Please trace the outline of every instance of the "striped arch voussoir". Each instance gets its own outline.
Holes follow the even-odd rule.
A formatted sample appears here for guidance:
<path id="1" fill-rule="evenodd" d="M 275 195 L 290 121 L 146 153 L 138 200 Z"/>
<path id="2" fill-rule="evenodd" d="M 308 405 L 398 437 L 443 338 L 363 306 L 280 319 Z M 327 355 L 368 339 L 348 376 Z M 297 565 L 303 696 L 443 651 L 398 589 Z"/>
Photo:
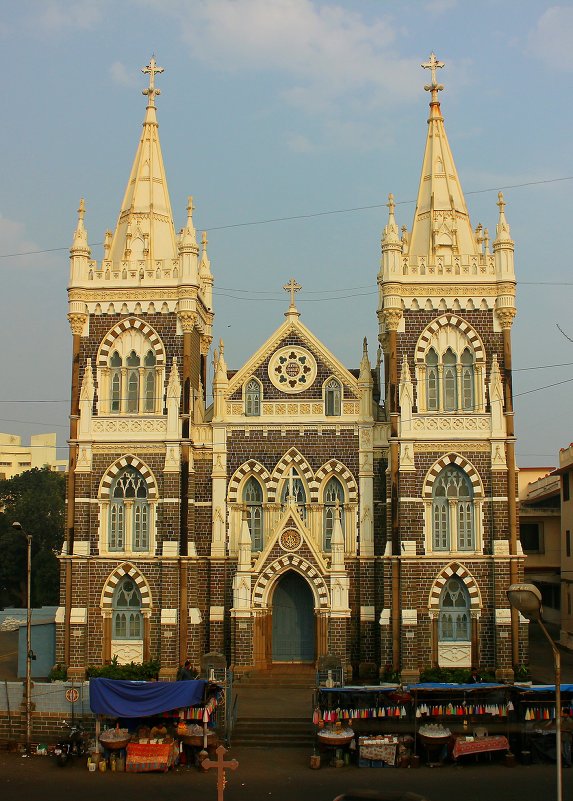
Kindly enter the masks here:
<path id="1" fill-rule="evenodd" d="M 260 608 L 268 604 L 269 591 L 280 576 L 289 570 L 293 569 L 302 575 L 308 580 L 319 608 L 327 608 L 329 604 L 329 596 L 327 587 L 322 577 L 308 561 L 295 553 L 291 553 L 283 556 L 268 565 L 258 579 L 253 590 L 252 602 L 254 607 Z"/>
<path id="2" fill-rule="evenodd" d="M 358 488 L 354 477 L 348 468 L 339 461 L 332 459 L 321 467 L 317 472 L 315 476 L 316 487 L 312 492 L 311 502 L 315 503 L 319 503 L 318 491 L 325 479 L 336 476 L 347 489 L 349 503 L 356 503 L 358 500 Z"/>
<path id="3" fill-rule="evenodd" d="M 479 589 L 473 577 L 464 566 L 456 562 L 452 562 L 446 567 L 441 572 L 434 582 L 430 591 L 429 606 L 430 609 L 439 609 L 441 593 L 445 584 L 452 576 L 457 576 L 464 584 L 469 594 L 471 610 L 481 609 L 481 599 Z"/>
<path id="4" fill-rule="evenodd" d="M 112 609 L 114 592 L 118 584 L 124 577 L 129 576 L 134 582 L 138 588 L 141 596 L 141 602 L 142 609 L 150 609 L 152 605 L 149 587 L 142 574 L 131 563 L 124 563 L 119 566 L 111 573 L 106 581 L 102 592 L 101 605 L 101 609 Z"/>
<path id="5" fill-rule="evenodd" d="M 313 471 L 307 461 L 296 448 L 291 448 L 282 458 L 276 466 L 273 472 L 269 485 L 269 501 L 274 501 L 276 497 L 276 492 L 279 482 L 286 474 L 290 467 L 294 467 L 305 480 L 308 486 L 311 498 L 317 495 L 318 487 L 314 479 Z"/>
<path id="6" fill-rule="evenodd" d="M 229 503 L 238 503 L 240 500 L 238 493 L 239 488 L 245 478 L 252 475 L 259 479 L 262 484 L 268 489 L 269 485 L 271 481 L 271 477 L 267 470 L 258 462 L 254 460 L 250 460 L 238 468 L 230 479 L 228 487 L 228 499 Z"/>
<path id="7" fill-rule="evenodd" d="M 111 486 L 116 475 L 125 467 L 130 466 L 139 471 L 144 478 L 147 484 L 149 499 L 157 499 L 157 487 L 153 475 L 148 467 L 136 457 L 132 455 L 126 455 L 117 460 L 114 464 L 109 467 L 101 481 L 100 488 L 100 498 L 105 499 L 109 497 Z"/>
<path id="8" fill-rule="evenodd" d="M 435 462 L 428 472 L 424 483 L 423 498 L 432 498 L 433 485 L 436 479 L 443 469 L 451 464 L 458 465 L 466 474 L 471 482 L 474 493 L 474 497 L 483 497 L 483 487 L 478 473 L 474 466 L 466 459 L 461 455 L 453 453 L 445 456 Z"/>
<path id="9" fill-rule="evenodd" d="M 148 340 L 155 354 L 157 366 L 163 365 L 165 361 L 164 352 L 161 340 L 156 331 L 148 324 L 138 318 L 125 318 L 115 325 L 105 336 L 100 346 L 97 363 L 99 367 L 107 367 L 109 354 L 117 337 L 130 328 L 134 328 L 140 331 Z"/>
<path id="10" fill-rule="evenodd" d="M 454 314 L 446 314 L 431 322 L 426 328 L 419 338 L 417 344 L 415 352 L 415 362 L 419 364 L 424 363 L 426 352 L 433 336 L 440 328 L 449 325 L 454 327 L 465 334 L 475 354 L 476 363 L 484 360 L 484 353 L 483 344 L 478 334 L 472 326 L 466 321 Z"/>

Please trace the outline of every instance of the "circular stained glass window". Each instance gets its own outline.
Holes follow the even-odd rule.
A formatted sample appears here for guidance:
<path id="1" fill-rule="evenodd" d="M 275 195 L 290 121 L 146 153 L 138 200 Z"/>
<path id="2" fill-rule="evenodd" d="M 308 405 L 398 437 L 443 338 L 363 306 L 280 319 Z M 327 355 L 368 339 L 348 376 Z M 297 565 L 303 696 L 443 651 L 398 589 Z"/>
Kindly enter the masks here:
<path id="1" fill-rule="evenodd" d="M 302 541 L 301 535 L 297 530 L 291 529 L 287 529 L 281 534 L 280 541 L 281 547 L 285 550 L 290 551 L 295 550 L 301 545 Z"/>
<path id="2" fill-rule="evenodd" d="M 269 361 L 268 370 L 269 377 L 274 386 L 286 393 L 297 393 L 303 391 L 312 385 L 316 377 L 317 371 L 316 361 L 310 352 L 303 348 L 296 346 L 282 348 L 275 352 Z"/>

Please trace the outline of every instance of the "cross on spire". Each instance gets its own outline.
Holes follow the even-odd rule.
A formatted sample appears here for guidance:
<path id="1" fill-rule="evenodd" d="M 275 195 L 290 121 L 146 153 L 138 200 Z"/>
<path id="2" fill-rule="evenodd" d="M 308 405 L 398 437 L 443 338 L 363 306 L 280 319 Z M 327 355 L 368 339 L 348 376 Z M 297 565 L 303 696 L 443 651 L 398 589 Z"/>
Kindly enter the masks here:
<path id="1" fill-rule="evenodd" d="M 428 61 L 428 62 L 421 64 L 422 68 L 431 70 L 431 83 L 424 86 L 425 90 L 435 92 L 443 90 L 444 86 L 438 83 L 436 75 L 436 69 L 445 67 L 445 63 L 438 60 L 434 52 L 432 52 Z"/>
<path id="2" fill-rule="evenodd" d="M 296 282 L 295 278 L 291 278 L 287 284 L 282 287 L 286 292 L 290 293 L 290 302 L 289 311 L 296 311 L 296 307 L 294 298 L 296 292 L 299 292 L 302 288 L 302 286 Z"/>
<path id="3" fill-rule="evenodd" d="M 155 75 L 165 72 L 163 67 L 158 67 L 154 55 L 152 55 L 150 62 L 146 67 L 142 68 L 142 73 L 149 75 L 149 87 L 143 90 L 142 89 L 142 94 L 148 96 L 149 105 L 153 107 L 155 96 L 161 93 L 160 89 L 155 88 Z"/>

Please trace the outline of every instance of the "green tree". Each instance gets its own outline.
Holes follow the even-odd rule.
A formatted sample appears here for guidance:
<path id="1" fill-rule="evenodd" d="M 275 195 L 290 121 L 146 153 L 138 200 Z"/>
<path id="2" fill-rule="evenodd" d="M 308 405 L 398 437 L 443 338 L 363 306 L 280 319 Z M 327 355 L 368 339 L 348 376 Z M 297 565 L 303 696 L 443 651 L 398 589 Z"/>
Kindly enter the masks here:
<path id="1" fill-rule="evenodd" d="M 22 534 L 11 527 L 14 521 L 20 522 L 25 532 L 32 535 L 32 600 L 34 604 L 57 603 L 59 582 L 57 555 L 61 550 L 64 538 L 65 512 L 65 474 L 51 471 L 47 468 L 37 468 L 8 479 L 0 480 L 0 550 L 2 556 L 0 563 L 0 596 L 3 604 L 26 605 L 26 541 Z"/>

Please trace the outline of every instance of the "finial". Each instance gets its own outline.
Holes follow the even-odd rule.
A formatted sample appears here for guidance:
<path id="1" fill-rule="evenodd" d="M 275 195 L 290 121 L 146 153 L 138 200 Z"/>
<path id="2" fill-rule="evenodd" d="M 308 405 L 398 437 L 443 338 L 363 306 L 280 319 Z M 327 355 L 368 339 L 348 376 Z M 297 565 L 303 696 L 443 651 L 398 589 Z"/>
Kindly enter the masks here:
<path id="1" fill-rule="evenodd" d="M 388 202 L 387 206 L 389 209 L 389 214 L 393 216 L 395 208 L 395 203 L 393 194 L 389 192 L 388 198 Z"/>
<path id="2" fill-rule="evenodd" d="M 298 314 L 296 307 L 294 298 L 296 292 L 299 292 L 302 288 L 302 286 L 296 282 L 295 278 L 291 278 L 287 284 L 282 287 L 286 292 L 290 293 L 290 302 L 289 309 L 287 314 L 292 313 Z"/>
<path id="3" fill-rule="evenodd" d="M 223 357 L 224 355 L 224 343 L 222 339 L 222 337 L 219 341 L 219 345 L 220 357 Z"/>
<path id="4" fill-rule="evenodd" d="M 206 249 L 208 242 L 207 231 L 203 231 L 202 234 L 202 238 L 201 242 L 204 249 Z"/>
<path id="5" fill-rule="evenodd" d="M 165 72 L 163 67 L 158 67 L 154 55 L 152 56 L 149 64 L 140 71 L 145 74 L 149 74 L 149 87 L 143 90 L 142 89 L 142 94 L 148 96 L 149 106 L 154 106 L 154 98 L 161 93 L 160 89 L 155 88 L 155 75 Z"/>
<path id="6" fill-rule="evenodd" d="M 188 216 L 188 221 L 192 220 L 192 215 L 195 208 L 193 204 L 193 196 L 188 196 L 187 212 Z"/>
<path id="7" fill-rule="evenodd" d="M 368 349 L 367 337 L 365 336 L 363 339 L 363 353 L 366 354 Z"/>
<path id="8" fill-rule="evenodd" d="M 438 61 L 434 52 L 432 52 L 428 62 L 421 64 L 422 68 L 431 70 L 431 83 L 424 86 L 425 91 L 431 91 L 433 96 L 439 91 L 443 90 L 444 86 L 437 82 L 436 73 L 436 69 L 443 68 L 446 63 Z"/>
<path id="9" fill-rule="evenodd" d="M 500 214 L 504 213 L 504 208 L 506 204 L 504 200 L 503 192 L 500 191 L 498 194 L 498 202 L 497 204 L 500 210 Z"/>
<path id="10" fill-rule="evenodd" d="M 85 213 L 85 202 L 83 196 L 80 200 L 80 202 L 78 210 L 78 217 L 80 221 L 83 221 Z"/>

